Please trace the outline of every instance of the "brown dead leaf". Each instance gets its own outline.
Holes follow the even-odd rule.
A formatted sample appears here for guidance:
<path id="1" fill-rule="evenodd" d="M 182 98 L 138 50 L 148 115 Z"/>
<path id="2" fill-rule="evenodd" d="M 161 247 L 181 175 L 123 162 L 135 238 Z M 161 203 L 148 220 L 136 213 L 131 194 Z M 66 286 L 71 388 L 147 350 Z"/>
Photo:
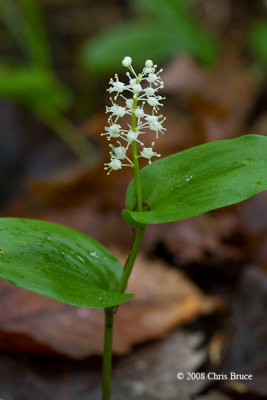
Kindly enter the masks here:
<path id="1" fill-rule="evenodd" d="M 168 64 L 162 74 L 162 79 L 164 82 L 164 90 L 170 93 L 175 93 L 178 91 L 182 91 L 189 92 L 201 90 L 203 84 L 203 80 L 207 80 L 207 72 L 202 68 L 188 55 L 179 55 Z"/>
<path id="2" fill-rule="evenodd" d="M 194 371 L 202 365 L 207 356 L 207 352 L 203 344 L 203 336 L 200 331 L 192 333 L 178 331 L 171 334 L 161 340 L 138 347 L 135 351 L 124 357 L 114 359 L 112 383 L 112 398 L 119 400 L 177 400 L 177 395 L 184 400 L 191 400 L 193 394 L 199 393 L 208 382 L 202 380 L 188 381 L 175 379 L 178 371 L 190 372 Z M 51 400 L 68 400 L 72 399 L 101 400 L 101 360 L 94 357 L 81 361 L 66 360 L 59 357 L 55 358 L 34 357 L 22 355 L 2 355 L 0 357 L 0 392 L 4 399 Z"/>
<path id="3" fill-rule="evenodd" d="M 129 351 L 134 344 L 139 343 L 162 336 L 175 327 L 191 321 L 201 314 L 211 313 L 218 303 L 214 298 L 207 297 L 192 283 L 184 276 L 176 270 L 169 268 L 163 263 L 159 261 L 150 261 L 140 256 L 136 263 L 134 271 L 131 277 L 128 292 L 136 293 L 134 299 L 120 306 L 117 312 L 115 320 L 114 349 L 115 354 L 123 354 Z M 32 350 L 38 351 L 39 344 L 71 357 L 79 359 L 84 358 L 92 354 L 100 354 L 102 350 L 103 334 L 103 310 L 76 308 L 53 300 L 15 287 L 1 280 L 1 292 L 0 328 L 2 332 L 25 335 L 36 342 L 37 346 Z M 1 342 L 1 347 L 5 349 L 5 343 Z"/>
<path id="4" fill-rule="evenodd" d="M 159 260 L 149 261 L 144 256 L 139 256 L 136 262 L 134 270 L 129 282 L 128 292 L 136 294 L 134 300 L 120 306 L 117 317 L 117 329 L 121 336 L 115 334 L 114 345 L 118 347 L 118 352 L 122 353 L 130 349 L 129 345 L 133 339 L 136 343 L 163 335 L 176 326 L 192 321 L 199 315 L 209 313 L 218 305 L 215 299 L 206 296 L 191 282 L 181 273 L 174 269 L 170 269 L 166 264 Z M 133 323 L 134 320 L 138 321 L 138 325 Z M 132 335 L 132 340 L 128 340 Z"/>
<path id="5" fill-rule="evenodd" d="M 260 82 L 252 78 L 246 63 L 233 47 L 227 44 L 224 47 L 219 61 L 213 70 L 208 70 L 201 68 L 197 65 L 190 58 L 182 56 L 173 61 L 165 70 L 163 78 L 166 91 L 187 93 L 189 99 L 190 107 L 195 123 L 195 130 L 199 140 L 199 143 L 208 141 L 231 138 L 245 133 L 247 117 L 253 106 L 260 87 Z"/>
<path id="6" fill-rule="evenodd" d="M 238 260 L 241 256 L 239 250 L 230 243 L 225 243 L 225 240 L 230 237 L 239 228 L 240 230 L 240 223 L 238 226 L 238 220 L 232 212 L 225 212 L 221 214 L 217 213 L 201 215 L 197 217 L 175 223 L 158 225 L 148 227 L 148 231 L 144 238 L 144 242 L 146 250 L 152 252 L 158 243 L 162 243 L 165 249 L 171 256 L 172 261 L 177 265 L 187 265 L 191 263 L 206 264 L 216 259 L 221 263 L 230 260 Z"/>
<path id="7" fill-rule="evenodd" d="M 175 400 L 179 399 L 188 400 L 192 398 L 191 396 L 201 391 L 208 384 L 207 380 L 198 380 L 190 381 L 186 379 L 178 380 L 176 376 L 178 372 L 187 373 L 197 370 L 203 363 L 207 355 L 206 349 L 203 345 L 203 337 L 200 332 L 190 333 L 186 333 L 179 331 L 171 334 L 159 342 L 153 342 L 134 351 L 133 353 L 121 360 L 114 372 L 113 381 L 114 398 L 117 400 Z"/>

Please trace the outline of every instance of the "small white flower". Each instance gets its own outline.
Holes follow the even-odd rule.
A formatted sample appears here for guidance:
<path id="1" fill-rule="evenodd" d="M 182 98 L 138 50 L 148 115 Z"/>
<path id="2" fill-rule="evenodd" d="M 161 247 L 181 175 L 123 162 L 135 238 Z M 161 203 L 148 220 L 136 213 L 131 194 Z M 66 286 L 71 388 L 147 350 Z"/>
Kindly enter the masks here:
<path id="1" fill-rule="evenodd" d="M 146 74 L 153 73 L 154 72 L 154 68 L 148 68 L 146 67 L 143 69 L 143 73 Z"/>
<path id="2" fill-rule="evenodd" d="M 114 155 L 117 159 L 121 160 L 125 159 L 127 150 L 125 147 L 121 146 L 117 147 L 112 147 L 112 152 L 113 150 Z"/>
<path id="3" fill-rule="evenodd" d="M 111 87 L 107 90 L 111 93 L 114 92 L 121 93 L 123 92 L 125 88 L 125 84 L 124 83 L 119 81 L 118 75 L 116 73 L 115 78 L 117 80 L 110 79 L 110 81 L 109 83 L 114 87 Z"/>
<path id="4" fill-rule="evenodd" d="M 147 148 L 144 147 L 143 149 L 140 153 L 140 155 L 144 158 L 149 160 L 149 163 L 151 163 L 151 158 L 155 156 L 158 157 L 160 157 L 160 154 L 157 154 L 157 153 L 153 151 L 154 142 L 153 141 L 152 146 L 153 147 Z"/>
<path id="5" fill-rule="evenodd" d="M 128 56 L 124 57 L 124 58 L 122 62 L 122 64 L 124 67 L 128 67 L 130 66 L 132 62 L 132 58 Z"/>
<path id="6" fill-rule="evenodd" d="M 157 98 L 158 97 L 148 97 L 147 101 L 150 106 L 155 107 L 156 107 L 160 104 Z"/>
<path id="7" fill-rule="evenodd" d="M 110 112 L 112 116 L 116 116 L 118 118 L 123 117 L 127 112 L 126 108 L 124 107 L 119 106 L 115 104 L 114 104 L 110 107 L 106 107 L 106 112 Z"/>
<path id="8" fill-rule="evenodd" d="M 159 131 L 163 131 L 161 130 L 166 128 L 163 128 L 161 123 L 157 121 L 158 122 L 150 122 L 149 126 L 151 130 L 153 130 L 157 132 Z"/>
<path id="9" fill-rule="evenodd" d="M 109 135 L 109 139 L 112 138 L 118 138 L 120 136 L 121 126 L 118 124 L 114 124 L 108 127 L 105 127 L 105 129 L 107 133 L 102 134 L 103 136 L 105 135 Z"/>
<path id="10" fill-rule="evenodd" d="M 135 110 L 135 114 L 138 119 L 139 117 L 139 119 L 144 117 L 145 114 L 144 113 L 143 109 L 139 107 L 138 106 Z"/>
<path id="11" fill-rule="evenodd" d="M 149 97 L 154 95 L 156 91 L 157 90 L 151 87 L 148 87 L 144 89 L 145 94 Z"/>
<path id="12" fill-rule="evenodd" d="M 151 60 L 146 60 L 144 70 L 143 68 L 143 73 L 145 74 L 154 73 L 155 69 L 153 66 L 153 61 Z"/>
<path id="13" fill-rule="evenodd" d="M 156 83 L 160 81 L 160 78 L 156 75 L 158 74 L 153 73 L 149 73 L 148 77 L 146 78 L 149 83 Z"/>
<path id="14" fill-rule="evenodd" d="M 156 131 L 156 136 L 158 139 L 158 132 L 164 133 L 164 129 L 165 130 L 167 129 L 162 126 L 162 122 L 166 119 L 164 118 L 160 121 L 159 122 L 159 118 L 163 116 L 159 116 L 159 117 L 153 115 L 151 116 L 147 115 L 145 118 L 148 123 L 150 129 L 154 131 Z"/>
<path id="15" fill-rule="evenodd" d="M 139 93 L 142 91 L 142 87 L 141 84 L 136 81 L 136 79 L 130 79 L 130 86 L 133 91 L 134 92 L 138 94 Z"/>
<path id="16" fill-rule="evenodd" d="M 109 92 L 115 92 L 120 93 L 124 91 L 125 85 L 123 82 L 117 81 L 118 82 L 114 81 L 116 82 L 112 82 L 113 88 L 110 88 Z"/>
<path id="17" fill-rule="evenodd" d="M 149 159 L 153 157 L 154 153 L 152 148 L 146 148 L 144 147 L 140 154 L 141 154 L 142 157 Z"/>
<path id="18" fill-rule="evenodd" d="M 160 96 L 155 96 L 153 97 L 148 97 L 147 101 L 150 106 L 152 106 L 154 111 L 157 111 L 162 104 L 158 101 L 164 99 Z"/>
<path id="19" fill-rule="evenodd" d="M 111 170 L 118 170 L 122 168 L 122 164 L 120 160 L 113 158 L 115 159 L 113 159 L 108 163 L 103 164 L 107 167 L 103 168 L 106 170 L 110 170 L 108 172 L 108 174 L 110 174 Z"/>
<path id="20" fill-rule="evenodd" d="M 139 93 L 142 91 L 142 86 L 138 83 L 134 84 L 136 85 L 132 85 L 132 88 L 134 92 L 138 94 Z"/>
<path id="21" fill-rule="evenodd" d="M 158 122 L 159 118 L 158 116 L 152 115 L 147 115 L 145 119 L 150 123 L 154 123 Z"/>
<path id="22" fill-rule="evenodd" d="M 129 143 L 130 143 L 138 138 L 139 132 L 136 132 L 132 130 L 130 130 L 127 135 L 127 139 Z"/>

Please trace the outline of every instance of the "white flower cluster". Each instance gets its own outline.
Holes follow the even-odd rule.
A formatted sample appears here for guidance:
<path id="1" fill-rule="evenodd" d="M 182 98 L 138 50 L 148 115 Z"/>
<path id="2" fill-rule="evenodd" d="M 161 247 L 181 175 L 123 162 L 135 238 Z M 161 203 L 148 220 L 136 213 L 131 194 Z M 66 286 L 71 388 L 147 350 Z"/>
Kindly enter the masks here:
<path id="1" fill-rule="evenodd" d="M 140 139 L 145 133 L 142 129 L 150 129 L 154 134 L 157 139 L 159 132 L 164 134 L 166 129 L 162 126 L 165 119 L 162 115 L 157 115 L 159 109 L 162 105 L 161 102 L 164 98 L 157 94 L 158 90 L 164 86 L 159 75 L 163 70 L 156 71 L 157 66 L 151 60 L 147 60 L 142 72 L 137 75 L 132 66 L 132 61 L 131 57 L 125 57 L 122 62 L 123 66 L 128 68 L 129 70 L 126 74 L 129 80 L 128 84 L 122 83 L 116 73 L 115 79 L 110 79 L 110 84 L 109 93 L 114 94 L 114 98 L 111 98 L 111 106 L 106 107 L 106 112 L 110 114 L 108 121 L 109 126 L 105 127 L 105 131 L 102 135 L 107 136 L 107 140 L 116 139 L 121 139 L 116 141 L 119 146 L 111 145 L 111 161 L 105 164 L 105 169 L 108 170 L 108 174 L 113 170 L 118 170 L 125 166 L 129 166 L 133 167 L 134 163 L 127 155 L 128 147 L 137 141 L 142 148 L 138 156 L 147 159 L 150 164 L 152 157 L 160 157 L 160 155 L 153 151 L 154 142 L 152 142 L 151 147 L 145 147 Z M 123 129 L 118 120 L 126 115 L 129 115 L 132 123 L 128 125 L 128 129 Z M 146 105 L 152 107 L 151 115 L 145 112 Z M 123 105 L 115 104 L 118 97 L 122 99 Z M 130 94 L 127 98 L 125 93 Z"/>

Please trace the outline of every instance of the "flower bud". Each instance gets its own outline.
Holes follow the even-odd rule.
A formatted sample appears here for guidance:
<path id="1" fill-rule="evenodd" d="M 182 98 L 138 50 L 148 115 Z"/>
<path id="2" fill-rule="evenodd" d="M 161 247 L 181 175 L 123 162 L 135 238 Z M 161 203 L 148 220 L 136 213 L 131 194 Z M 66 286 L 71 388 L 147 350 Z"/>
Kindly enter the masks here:
<path id="1" fill-rule="evenodd" d="M 122 62 L 122 64 L 124 67 L 128 67 L 130 66 L 132 62 L 132 58 L 128 56 L 124 57 L 124 58 Z"/>
<path id="2" fill-rule="evenodd" d="M 146 60 L 145 65 L 145 67 L 150 68 L 153 66 L 153 61 L 151 60 Z"/>

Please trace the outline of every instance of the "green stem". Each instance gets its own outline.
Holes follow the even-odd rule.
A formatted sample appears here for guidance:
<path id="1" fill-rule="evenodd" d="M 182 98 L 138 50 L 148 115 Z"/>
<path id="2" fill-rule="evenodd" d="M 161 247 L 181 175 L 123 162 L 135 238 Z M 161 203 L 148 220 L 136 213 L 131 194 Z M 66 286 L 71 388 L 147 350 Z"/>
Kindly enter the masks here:
<path id="1" fill-rule="evenodd" d="M 112 346 L 113 326 L 114 308 L 105 308 L 105 327 L 104 348 L 103 357 L 102 380 L 102 400 L 110 400 L 111 384 L 112 360 Z M 135 232 L 135 236 L 131 251 L 125 265 L 123 274 L 121 279 L 115 291 L 118 292 L 123 293 L 126 289 L 131 272 L 133 268 L 136 257 L 141 243 L 145 228 L 137 228 Z"/>
<path id="2" fill-rule="evenodd" d="M 110 400 L 111 386 L 111 381 L 112 359 L 112 348 L 113 326 L 113 319 L 114 315 L 113 308 L 105 308 L 105 327 L 104 350 L 103 358 L 102 381 L 102 400 Z"/>
<path id="3" fill-rule="evenodd" d="M 134 170 L 135 186 L 137 205 L 137 209 L 138 211 L 142 211 L 143 207 L 142 200 L 142 195 L 141 184 L 140 171 L 138 158 L 137 147 L 137 142 L 133 140 L 132 145 L 132 150 L 134 166 L 133 165 Z M 133 100 L 132 112 L 131 117 L 131 127 L 132 131 L 136 132 L 136 117 L 135 112 L 134 112 L 137 106 L 137 101 L 138 101 L 137 97 L 134 97 Z"/>
<path id="4" fill-rule="evenodd" d="M 125 265 L 123 274 L 121 279 L 115 291 L 123 293 L 126 290 L 129 278 L 140 246 L 144 232 L 145 227 L 138 227 L 135 231 L 135 236 L 131 251 Z M 139 166 L 137 149 L 137 145 L 136 141 L 132 141 L 132 147 L 134 166 L 135 188 L 137 204 L 137 210 L 142 212 L 143 208 L 142 193 L 141 185 L 140 170 Z M 135 111 L 137 106 L 138 98 L 134 96 L 131 116 L 131 127 L 132 131 L 136 132 L 136 118 Z M 138 84 L 138 77 L 137 82 Z"/>
<path id="5" fill-rule="evenodd" d="M 135 236 L 133 244 L 128 258 L 125 265 L 122 277 L 115 291 L 118 292 L 123 293 L 126 289 L 127 288 L 128 280 L 132 271 L 137 254 L 139 250 L 140 246 L 143 236 L 145 228 L 146 227 L 142 228 L 137 228 L 135 231 Z"/>
<path id="6" fill-rule="evenodd" d="M 134 170 L 135 186 L 137 205 L 137 209 L 138 211 L 142 211 L 143 207 L 142 201 L 142 197 L 141 182 L 139 165 L 137 153 L 137 150 L 136 141 L 133 141 L 132 143 L 132 147 L 134 166 Z"/>
<path id="7" fill-rule="evenodd" d="M 105 339 L 104 343 L 103 366 L 102 395 L 102 400 L 110 400 L 111 373 L 112 365 L 112 341 L 113 319 L 113 308 L 105 308 Z M 133 244 L 128 258 L 125 265 L 121 279 L 116 288 L 115 292 L 123 294 L 127 287 L 129 278 L 133 268 L 142 240 L 145 228 L 145 227 L 139 227 L 135 229 L 135 235 Z M 143 207 L 142 197 L 141 182 L 137 148 L 137 142 L 133 140 L 132 145 L 133 160 L 134 164 L 133 169 L 134 169 L 135 187 L 137 206 L 137 211 L 142 211 Z M 131 127 L 132 131 L 136 132 L 136 119 L 135 110 L 137 106 L 138 98 L 134 96 L 131 117 Z M 138 84 L 138 77 L 137 82 Z"/>

